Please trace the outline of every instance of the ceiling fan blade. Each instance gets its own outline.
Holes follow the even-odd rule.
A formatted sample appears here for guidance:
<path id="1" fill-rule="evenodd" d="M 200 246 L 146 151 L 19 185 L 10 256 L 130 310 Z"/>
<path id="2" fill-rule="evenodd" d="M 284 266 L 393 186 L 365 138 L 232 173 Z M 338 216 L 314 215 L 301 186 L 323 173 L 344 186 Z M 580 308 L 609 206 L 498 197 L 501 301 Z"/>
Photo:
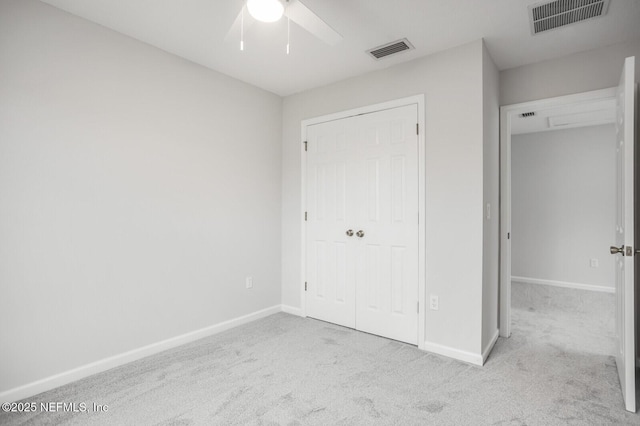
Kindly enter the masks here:
<path id="1" fill-rule="evenodd" d="M 225 36 L 224 41 L 226 42 L 230 40 L 235 41 L 240 40 L 241 34 L 241 27 L 243 23 L 244 29 L 245 35 L 249 28 L 255 23 L 255 19 L 249 14 L 244 5 Z"/>
<path id="2" fill-rule="evenodd" d="M 288 0 L 284 13 L 289 18 L 294 22 L 321 40 L 330 45 L 336 45 L 344 38 L 313 12 L 298 0 Z"/>

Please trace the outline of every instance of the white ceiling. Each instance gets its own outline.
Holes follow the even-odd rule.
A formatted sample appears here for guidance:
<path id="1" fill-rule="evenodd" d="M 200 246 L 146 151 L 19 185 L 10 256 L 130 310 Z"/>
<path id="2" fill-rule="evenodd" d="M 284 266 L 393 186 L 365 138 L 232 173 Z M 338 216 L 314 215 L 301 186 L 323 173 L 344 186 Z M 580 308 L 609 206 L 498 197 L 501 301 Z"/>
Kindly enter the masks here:
<path id="1" fill-rule="evenodd" d="M 239 40 L 224 41 L 225 35 L 242 7 L 243 0 L 41 0 L 47 3 L 197 63 L 283 96 L 309 89 L 420 57 L 483 38 L 499 69 L 506 69 L 629 40 L 640 39 L 640 0 L 611 0 L 608 15 L 534 36 L 530 32 L 527 6 L 541 1 L 532 0 L 302 0 L 304 4 L 345 37 L 340 44 L 332 47 L 324 44 L 296 25 L 291 23 L 291 54 L 286 56 L 286 19 L 273 24 L 255 23 L 245 37 L 245 51 L 239 51 Z M 377 61 L 365 54 L 366 50 L 405 37 L 415 46 L 415 50 Z"/>

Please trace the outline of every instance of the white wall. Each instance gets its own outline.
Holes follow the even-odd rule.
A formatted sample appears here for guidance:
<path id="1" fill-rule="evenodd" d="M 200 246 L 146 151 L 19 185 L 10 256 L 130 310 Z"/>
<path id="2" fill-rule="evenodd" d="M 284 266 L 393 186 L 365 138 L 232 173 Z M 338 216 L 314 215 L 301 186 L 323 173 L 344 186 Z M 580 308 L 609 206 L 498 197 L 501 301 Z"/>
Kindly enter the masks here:
<path id="1" fill-rule="evenodd" d="M 483 280 L 482 303 L 482 347 L 484 352 L 492 342 L 498 330 L 499 279 L 499 169 L 499 73 L 485 46 L 483 46 L 483 189 L 484 208 L 483 235 Z M 489 212 L 486 211 L 489 204 Z"/>
<path id="2" fill-rule="evenodd" d="M 181 59 L 33 0 L 2 0 L 0 8 L 0 392 L 83 365 L 280 303 L 281 114 L 283 101 L 279 97 Z M 246 291 L 243 278 L 251 273 L 255 288 Z"/>
<path id="3" fill-rule="evenodd" d="M 519 135 L 512 136 L 512 276 L 609 287 L 614 288 L 614 257 L 609 254 L 609 247 L 615 240 L 616 166 L 616 155 L 615 130 L 613 124 Z M 598 259 L 599 268 L 590 268 L 590 259 Z"/>
<path id="4" fill-rule="evenodd" d="M 301 120 L 408 96 L 424 93 L 426 100 L 426 232 L 427 293 L 439 295 L 440 309 L 426 313 L 426 341 L 449 348 L 479 354 L 481 346 L 483 255 L 483 54 L 482 41 L 477 41 L 454 49 L 320 88 L 284 98 L 283 121 L 283 169 L 282 254 L 283 304 L 297 308 L 301 306 L 300 291 L 302 285 L 300 248 L 301 242 Z"/>
<path id="5" fill-rule="evenodd" d="M 500 72 L 500 105 L 507 105 L 539 99 L 543 99 L 617 86 L 619 81 L 624 59 L 630 56 L 636 56 L 636 81 L 640 81 L 640 40 L 623 43 L 578 53 L 555 59 L 506 70 Z"/>

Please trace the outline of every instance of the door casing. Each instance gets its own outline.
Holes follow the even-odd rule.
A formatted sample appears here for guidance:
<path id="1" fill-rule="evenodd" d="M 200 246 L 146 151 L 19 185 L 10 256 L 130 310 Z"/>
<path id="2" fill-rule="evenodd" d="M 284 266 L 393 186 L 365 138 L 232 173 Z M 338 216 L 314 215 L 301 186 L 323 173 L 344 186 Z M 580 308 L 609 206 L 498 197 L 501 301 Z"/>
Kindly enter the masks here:
<path id="1" fill-rule="evenodd" d="M 424 351 L 425 344 L 426 280 L 426 248 L 425 219 L 426 181 L 425 166 L 426 162 L 425 137 L 426 130 L 425 125 L 425 99 L 424 94 L 417 95 L 343 111 L 308 119 L 301 122 L 301 142 L 300 146 L 301 170 L 301 206 L 300 217 L 301 239 L 300 243 L 301 253 L 301 264 L 300 295 L 302 315 L 307 317 L 306 308 L 305 286 L 306 272 L 306 239 L 305 214 L 307 202 L 306 185 L 306 173 L 305 142 L 307 138 L 307 127 L 312 125 L 404 106 L 416 104 L 418 111 L 418 193 L 418 231 L 419 235 L 418 250 L 419 265 L 418 278 L 418 298 L 419 302 L 418 323 L 418 347 Z"/>

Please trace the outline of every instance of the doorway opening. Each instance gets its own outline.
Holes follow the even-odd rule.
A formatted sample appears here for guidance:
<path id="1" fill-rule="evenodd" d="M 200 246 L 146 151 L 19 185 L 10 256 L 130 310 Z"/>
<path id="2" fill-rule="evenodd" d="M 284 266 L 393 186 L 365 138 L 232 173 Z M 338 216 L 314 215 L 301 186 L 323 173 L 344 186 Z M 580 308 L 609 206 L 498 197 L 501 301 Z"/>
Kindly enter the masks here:
<path id="1" fill-rule="evenodd" d="M 562 308 L 567 299 L 574 299 L 583 305 L 588 293 L 595 301 L 596 309 L 602 312 L 607 297 L 596 297 L 594 290 L 605 295 L 611 291 L 604 271 L 604 282 L 594 281 L 598 275 L 587 269 L 569 271 L 572 263 L 597 269 L 602 263 L 599 257 L 609 249 L 614 265 L 614 348 L 615 364 L 625 408 L 635 413 L 636 393 L 634 254 L 638 252 L 634 246 L 634 176 L 635 116 L 635 57 L 629 57 L 624 61 L 619 85 L 613 88 L 501 107 L 500 168 L 500 336 L 511 336 L 514 317 L 525 318 L 528 312 L 512 312 L 512 300 L 520 308 L 551 307 Z M 572 155 L 586 155 L 586 148 L 569 150 L 563 153 L 557 148 L 562 144 L 546 141 L 556 152 L 544 162 L 540 162 L 539 148 L 546 142 L 537 134 L 526 136 L 526 127 L 535 124 L 535 117 L 547 128 L 573 129 L 574 144 L 600 133 L 602 138 L 611 133 L 607 127 L 613 115 L 614 136 L 609 147 L 616 149 L 614 158 L 605 150 L 600 154 L 614 164 L 615 184 L 606 202 L 614 206 L 615 222 L 609 225 L 611 212 L 608 207 L 600 208 L 588 204 L 590 194 L 612 176 L 594 181 L 579 190 L 566 185 L 573 177 L 565 172 L 571 167 L 540 170 L 550 164 L 574 162 Z M 599 233 L 587 223 L 580 225 L 590 214 L 599 209 L 602 214 L 598 221 L 604 236 L 612 235 L 610 243 L 599 242 L 605 247 L 581 249 L 588 246 L 575 231 L 591 237 Z M 560 364 L 569 352 L 543 339 L 552 338 L 553 327 L 547 327 L 548 335 L 542 335 L 535 345 L 547 346 L 539 353 Z M 552 225 L 541 231 L 531 224 L 545 224 L 545 214 L 564 202 L 565 211 L 561 211 L 560 220 L 546 220 Z M 597 159 L 591 158 L 592 163 L 582 162 L 580 167 L 588 169 L 591 177 L 599 172 Z M 605 343 L 598 348 L 611 363 L 614 358 L 605 354 L 610 350 Z M 585 122 L 590 122 L 591 131 L 579 133 Z M 585 348 L 577 347 L 574 355 L 585 355 Z M 573 203 L 583 203 L 582 208 L 572 212 Z M 579 282 L 581 272 L 592 281 Z M 566 297 L 569 290 L 576 292 L 590 292 Z M 534 327 L 539 334 L 545 327 Z M 615 105 L 614 114 L 610 113 L 611 104 Z M 590 326 L 582 324 L 576 331 Z M 519 166 L 518 173 L 514 173 L 514 166 Z M 560 343 L 567 344 L 567 335 Z M 514 195 L 516 189 L 522 193 Z"/>
<path id="2" fill-rule="evenodd" d="M 615 356 L 615 258 L 608 251 L 616 236 L 616 103 L 613 97 L 527 112 L 513 117 L 511 131 L 511 325 L 521 334 L 553 345 L 560 350 L 610 356 Z"/>
<path id="3" fill-rule="evenodd" d="M 526 157 L 530 152 L 541 151 L 540 141 L 546 134 L 548 140 L 553 139 L 552 131 L 557 134 L 570 130 L 577 132 L 591 127 L 584 127 L 585 121 L 589 121 L 595 126 L 607 126 L 608 122 L 606 110 L 616 100 L 616 89 L 613 88 L 501 107 L 501 220 L 500 279 L 500 336 L 507 337 L 511 336 L 512 320 L 512 281 L 526 281 L 531 284 L 535 279 L 539 283 L 566 283 L 570 281 L 560 275 L 534 276 L 539 273 L 528 272 L 533 265 L 526 264 L 526 260 L 515 268 L 522 275 L 518 276 L 513 273 L 513 246 L 516 236 L 512 235 L 514 230 L 513 154 L 514 144 L 521 159 L 522 166 L 529 167 L 531 176 L 543 176 L 547 182 L 546 187 L 553 186 L 555 178 L 559 182 L 561 178 L 531 167 L 531 159 Z M 542 247 L 525 247 L 533 252 L 535 256 L 546 253 L 551 253 L 562 261 L 566 253 L 562 250 L 572 250 L 576 247 L 564 247 L 556 241 L 551 246 L 547 245 Z M 546 192 L 544 203 L 536 206 L 540 209 L 549 209 L 548 203 L 554 199 Z M 604 290 L 605 285 L 592 282 L 591 290 L 597 289 Z M 523 219 L 532 221 L 540 217 L 532 213 L 532 217 Z M 527 194 L 517 194 L 516 201 L 523 198 Z M 533 188 L 536 182 L 522 182 Z M 573 119 L 573 124 L 561 126 L 570 119 Z M 559 167 L 555 167 L 560 175 L 564 171 Z M 592 257 L 588 257 L 587 261 L 590 268 Z M 521 251 L 521 255 L 527 255 L 526 251 Z M 552 142 L 542 142 L 548 146 Z M 546 234 L 554 235 L 552 230 Z M 537 141 L 539 146 L 533 146 Z M 547 269 L 562 269 L 557 267 Z M 599 261 L 599 257 L 592 258 Z"/>

